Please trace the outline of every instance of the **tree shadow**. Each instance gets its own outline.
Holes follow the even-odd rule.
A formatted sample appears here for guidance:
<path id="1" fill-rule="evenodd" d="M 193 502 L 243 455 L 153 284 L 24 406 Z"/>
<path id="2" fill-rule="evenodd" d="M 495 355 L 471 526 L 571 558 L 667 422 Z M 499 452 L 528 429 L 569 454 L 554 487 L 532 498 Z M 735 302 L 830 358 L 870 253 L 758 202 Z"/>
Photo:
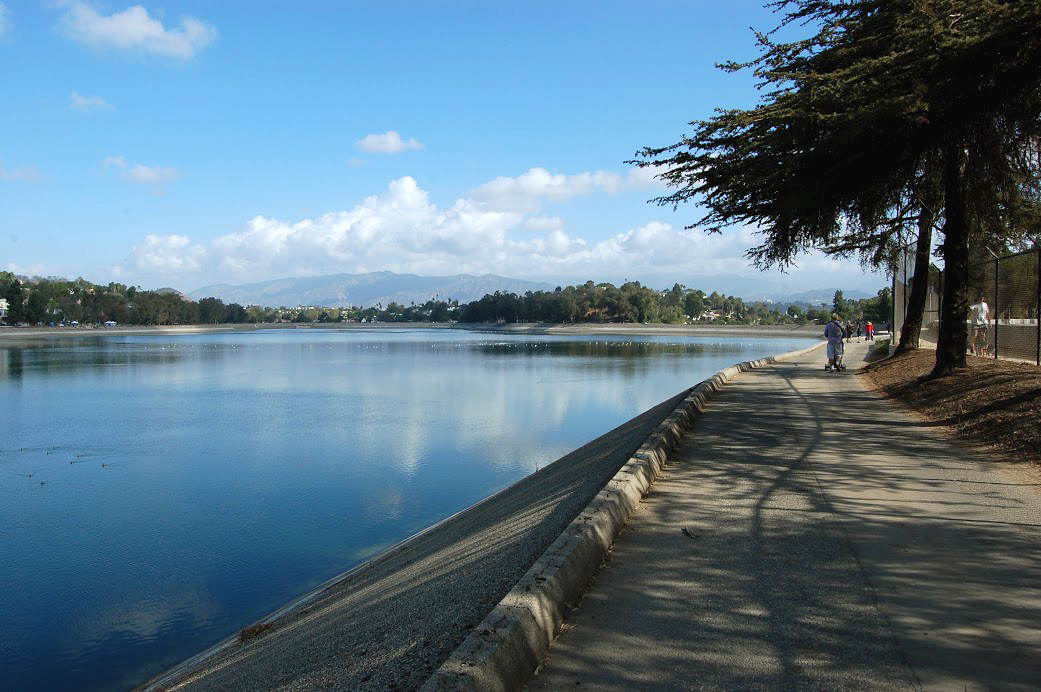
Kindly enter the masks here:
<path id="1" fill-rule="evenodd" d="M 617 542 L 614 558 L 574 617 L 576 636 L 595 640 L 596 647 L 571 646 L 565 634 L 533 689 L 557 689 L 565 682 L 599 690 L 760 689 L 783 690 L 910 689 L 1033 689 L 1041 678 L 1041 600 L 1036 596 L 1041 577 L 1036 490 L 994 476 L 922 425 L 913 424 L 861 387 L 839 389 L 837 375 L 781 364 L 767 373 L 748 373 L 721 392 L 672 457 L 667 480 L 656 485 L 640 517 Z"/>

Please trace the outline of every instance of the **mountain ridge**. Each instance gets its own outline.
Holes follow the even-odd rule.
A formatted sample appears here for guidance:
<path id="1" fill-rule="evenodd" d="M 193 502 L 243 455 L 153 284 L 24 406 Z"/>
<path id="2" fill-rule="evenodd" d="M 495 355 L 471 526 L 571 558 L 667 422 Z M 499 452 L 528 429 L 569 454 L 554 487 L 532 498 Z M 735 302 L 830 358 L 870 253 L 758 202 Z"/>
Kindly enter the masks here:
<path id="1" fill-rule="evenodd" d="M 474 301 L 498 291 L 522 294 L 528 291 L 553 290 L 554 285 L 488 274 L 477 276 L 466 274 L 446 276 L 421 276 L 413 274 L 397 274 L 388 270 L 362 274 L 338 274 L 307 277 L 290 277 L 239 285 L 215 284 L 204 286 L 186 294 L 195 301 L 210 296 L 226 302 L 270 307 L 307 305 L 311 306 L 332 307 L 388 305 L 392 301 L 406 306 L 412 303 L 424 303 L 433 299 L 456 300 L 463 304 Z"/>
<path id="2" fill-rule="evenodd" d="M 466 274 L 439 276 L 424 276 L 413 274 L 399 274 L 389 271 L 377 271 L 363 274 L 338 274 L 303 277 L 288 277 L 236 285 L 223 283 L 207 285 L 186 294 L 192 301 L 211 296 L 228 303 L 269 307 L 293 307 L 297 306 L 338 307 L 355 306 L 365 308 L 395 302 L 406 306 L 412 303 L 421 304 L 433 299 L 456 300 L 463 305 L 499 291 L 521 295 L 529 291 L 551 291 L 556 287 L 548 283 L 523 280 L 492 274 L 477 276 Z M 764 296 L 746 299 L 746 303 L 761 300 L 783 305 L 798 304 L 812 307 L 832 303 L 836 288 L 811 290 L 779 297 Z M 873 297 L 871 293 L 855 290 L 843 290 L 844 298 L 855 300 Z"/>

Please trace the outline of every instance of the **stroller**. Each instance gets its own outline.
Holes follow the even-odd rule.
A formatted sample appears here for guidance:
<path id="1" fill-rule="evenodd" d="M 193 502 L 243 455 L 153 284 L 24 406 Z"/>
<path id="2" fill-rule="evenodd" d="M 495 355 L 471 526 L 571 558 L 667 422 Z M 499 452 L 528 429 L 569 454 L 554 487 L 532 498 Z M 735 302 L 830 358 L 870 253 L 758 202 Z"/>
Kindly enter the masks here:
<path id="1" fill-rule="evenodd" d="M 834 367 L 829 364 L 825 366 L 825 370 L 838 372 L 847 370 L 843 362 L 844 348 L 843 344 L 841 341 L 836 345 L 835 352 L 835 363 Z"/>

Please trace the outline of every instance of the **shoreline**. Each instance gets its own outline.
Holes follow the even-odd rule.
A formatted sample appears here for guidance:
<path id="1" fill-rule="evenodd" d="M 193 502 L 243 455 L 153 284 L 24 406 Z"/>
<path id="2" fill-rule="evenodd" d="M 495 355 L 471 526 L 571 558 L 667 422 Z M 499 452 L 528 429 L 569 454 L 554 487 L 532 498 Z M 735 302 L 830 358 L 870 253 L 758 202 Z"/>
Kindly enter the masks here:
<path id="1" fill-rule="evenodd" d="M 583 513 L 590 515 L 577 521 L 588 528 L 623 519 L 612 504 L 622 483 L 630 481 L 630 464 L 649 455 L 664 458 L 657 446 L 675 443 L 680 417 L 688 423 L 707 396 L 739 371 L 817 349 L 821 342 L 802 349 L 735 365 L 679 393 L 497 493 L 419 533 L 290 602 L 254 624 L 157 675 L 135 689 L 144 692 L 171 689 L 212 690 L 302 686 L 349 690 L 422 689 L 476 689 L 466 685 L 439 687 L 431 681 L 437 677 L 457 680 L 477 675 L 514 679 L 509 671 L 490 671 L 484 662 L 477 668 L 471 656 L 474 637 L 507 641 L 493 658 L 507 657 L 534 636 L 531 627 L 494 617 L 511 594 L 534 587 L 544 608 L 562 609 L 564 593 L 540 583 L 539 575 L 526 580 L 531 570 L 551 564 L 565 576 L 553 576 L 584 587 L 586 574 L 601 561 L 588 553 L 597 530 L 579 541 L 583 547 L 570 557 L 547 555 L 555 545 L 576 543 L 572 523 Z M 611 524 L 612 536 L 621 527 Z M 242 636 L 255 630 L 260 636 Z"/>
<path id="2" fill-rule="evenodd" d="M 282 323 L 272 324 L 174 325 L 152 326 L 80 327 L 0 327 L 0 345 L 32 339 L 46 339 L 50 340 L 113 336 L 144 335 L 176 335 L 277 330 L 364 331 L 418 329 L 450 329 L 503 334 L 547 335 L 589 335 L 706 336 L 747 336 L 821 338 L 822 327 L 816 324 L 798 325 L 690 325 L 611 323 L 606 324 L 586 323 L 512 323 L 508 324 L 404 322 L 400 323 L 339 323 L 309 324 Z"/>
<path id="3" fill-rule="evenodd" d="M 691 391 L 686 389 L 494 494 L 462 510 L 292 600 L 254 624 L 264 636 L 244 637 L 236 633 L 140 684 L 135 690 L 143 692 L 185 688 L 203 692 L 227 689 L 260 689 L 299 684 L 301 677 L 315 684 L 303 686 L 350 690 L 417 689 L 451 655 L 539 557 Z"/>

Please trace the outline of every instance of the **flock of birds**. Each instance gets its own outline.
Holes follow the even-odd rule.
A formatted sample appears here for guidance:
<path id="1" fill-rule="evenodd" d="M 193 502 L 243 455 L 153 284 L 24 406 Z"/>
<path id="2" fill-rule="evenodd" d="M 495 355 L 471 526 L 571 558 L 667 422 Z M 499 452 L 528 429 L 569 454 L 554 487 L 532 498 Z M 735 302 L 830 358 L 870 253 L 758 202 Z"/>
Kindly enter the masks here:
<path id="1" fill-rule="evenodd" d="M 82 451 L 76 452 L 75 448 L 63 446 L 38 446 L 36 447 L 22 447 L 15 449 L 0 449 L 0 462 L 7 461 L 24 464 L 33 460 L 43 461 L 39 457 L 55 456 L 64 460 L 67 454 L 74 454 L 73 458 L 67 462 L 71 465 L 107 459 L 100 464 L 101 469 L 119 465 L 111 459 L 130 455 L 130 453 L 112 449 L 99 449 L 91 451 Z M 47 480 L 39 480 L 38 469 L 29 471 L 11 472 L 15 477 L 33 479 L 35 475 L 40 486 L 46 485 Z"/>

